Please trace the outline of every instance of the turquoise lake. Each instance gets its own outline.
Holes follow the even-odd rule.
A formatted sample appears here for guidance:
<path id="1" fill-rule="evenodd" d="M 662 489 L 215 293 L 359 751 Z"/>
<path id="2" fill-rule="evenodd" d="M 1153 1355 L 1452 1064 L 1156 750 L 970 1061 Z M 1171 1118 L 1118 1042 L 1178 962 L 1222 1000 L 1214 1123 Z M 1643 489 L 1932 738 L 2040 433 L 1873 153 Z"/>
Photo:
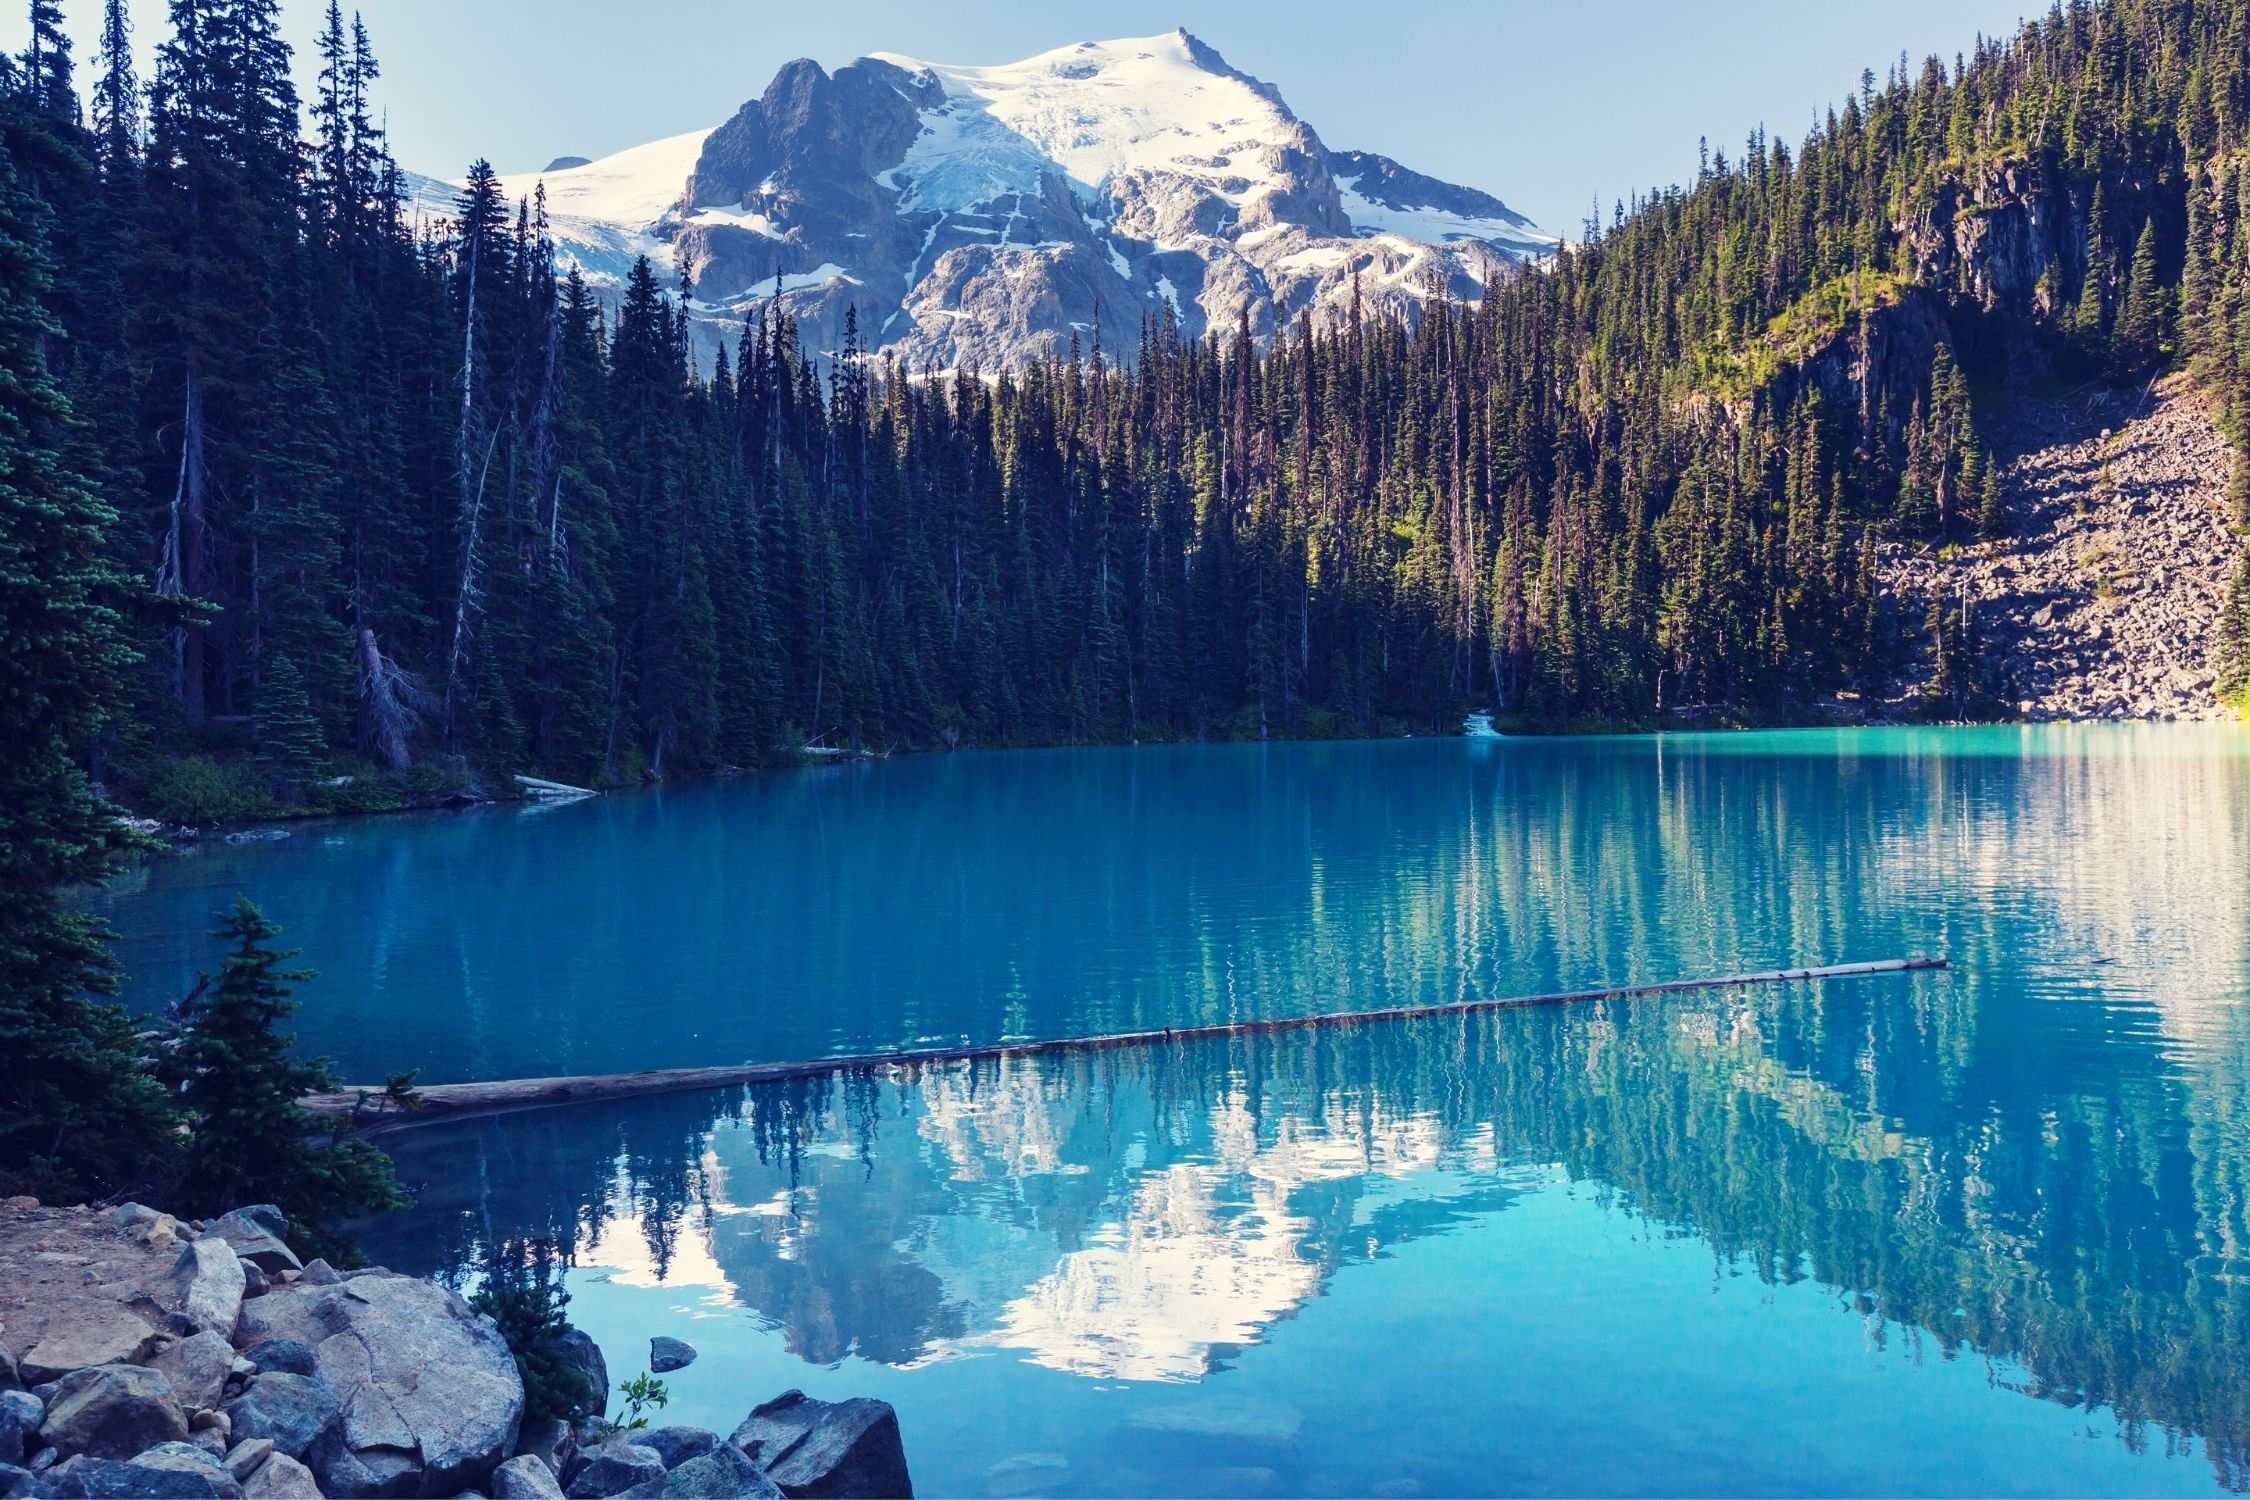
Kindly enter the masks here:
<path id="1" fill-rule="evenodd" d="M 139 1007 L 174 1000 L 216 956 L 202 931 L 237 891 L 260 900 L 311 969 L 298 1031 L 353 1081 L 419 1066 L 425 1082 L 797 1058 L 1398 1005 L 1932 953 L 1951 971 L 1405 1021 L 649 1099 L 418 1128 L 384 1138 L 420 1202 L 364 1232 L 368 1254 L 398 1268 L 472 1279 L 487 1256 L 548 1244 L 569 1257 L 573 1310 L 623 1380 L 661 1332 L 698 1346 L 663 1418 L 729 1430 L 752 1403 L 787 1387 L 894 1402 L 919 1491 L 931 1495 L 2199 1493 L 2250 1488 L 2250 728 L 2102 725 L 976 753 L 776 774 L 551 807 L 360 820 L 153 861 L 100 896 Z"/>

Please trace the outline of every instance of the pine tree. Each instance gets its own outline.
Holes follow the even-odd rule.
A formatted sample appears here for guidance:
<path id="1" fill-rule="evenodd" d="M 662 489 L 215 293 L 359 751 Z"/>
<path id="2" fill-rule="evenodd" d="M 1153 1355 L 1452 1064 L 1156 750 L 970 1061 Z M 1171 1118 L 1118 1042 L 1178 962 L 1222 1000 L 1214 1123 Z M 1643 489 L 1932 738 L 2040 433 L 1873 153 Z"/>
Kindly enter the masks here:
<path id="1" fill-rule="evenodd" d="M 2166 289 L 2159 283 L 2153 220 L 2143 224 L 2132 258 L 2127 285 L 2110 352 L 2115 372 L 2126 377 L 2141 375 L 2158 359 L 2166 332 L 2168 300 Z"/>
<path id="2" fill-rule="evenodd" d="M 102 532 L 114 519 L 66 457 L 74 418 L 44 354 L 60 330 L 42 306 L 51 286 L 38 209 L 15 170 L 15 147 L 27 124 L 13 69 L 0 60 L 0 367 L 10 374 L 0 385 L 0 660 L 7 675 L 0 704 L 0 1015 L 0 1185 L 52 1199 L 118 1191 L 157 1172 L 172 1146 L 171 1106 L 144 1072 L 131 1021 L 105 998 L 115 991 L 115 970 L 98 923 L 63 900 L 68 887 L 106 878 L 125 842 L 115 813 L 90 784 L 81 759 L 115 707 L 114 686 L 132 662 L 117 630 L 126 588 L 107 564 Z"/>
<path id="3" fill-rule="evenodd" d="M 1981 464 L 1981 477 L 1978 494 L 1977 525 L 1978 535 L 1985 540 L 1992 540 L 2004 535 L 2007 528 L 2007 519 L 1998 481 L 1997 468 L 1990 455 L 1986 453 Z"/>
<path id="4" fill-rule="evenodd" d="M 301 787 L 315 770 L 327 744 L 302 676 L 291 657 L 279 656 L 268 664 L 258 693 L 256 725 L 260 750 L 283 781 L 291 787 Z"/>
<path id="5" fill-rule="evenodd" d="M 2213 650 L 2214 692 L 2217 698 L 2250 712 L 2250 658 L 2250 550 L 2238 562 L 2220 609 Z"/>
<path id="6" fill-rule="evenodd" d="M 183 1174 L 172 1198 L 178 1212 L 210 1217 L 246 1203 L 271 1202 L 282 1209 L 298 1249 L 345 1265 L 356 1252 L 338 1222 L 406 1206 L 386 1155 L 364 1141 L 334 1138 L 333 1126 L 300 1107 L 300 1097 L 337 1086 L 325 1061 L 292 1057 L 293 1036 L 282 1029 L 297 1007 L 292 990 L 314 975 L 281 967 L 296 952 L 271 946 L 279 932 L 250 901 L 241 897 L 211 935 L 230 945 L 216 976 L 209 976 L 187 1003 L 169 1062 L 191 1128 Z"/>

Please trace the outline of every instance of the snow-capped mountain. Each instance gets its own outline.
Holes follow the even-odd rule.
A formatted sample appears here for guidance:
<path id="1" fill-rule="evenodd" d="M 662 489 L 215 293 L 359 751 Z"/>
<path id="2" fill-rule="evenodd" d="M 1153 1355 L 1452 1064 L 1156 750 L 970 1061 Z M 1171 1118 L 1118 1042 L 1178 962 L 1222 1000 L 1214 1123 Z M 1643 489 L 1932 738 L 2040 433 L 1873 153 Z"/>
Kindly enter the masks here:
<path id="1" fill-rule="evenodd" d="M 915 368 L 1010 365 L 1058 350 L 1097 325 L 1111 350 L 1130 350 L 1142 316 L 1171 305 L 1191 335 L 1247 317 L 1259 337 L 1308 307 L 1324 317 L 1348 301 L 1355 273 L 1368 311 L 1404 308 L 1441 284 L 1452 297 L 1475 298 L 1491 265 L 1548 252 L 1557 241 L 1488 194 L 1421 176 L 1380 155 L 1328 149 L 1271 86 L 1240 72 L 1183 30 L 1152 38 L 1079 44 L 999 67 L 952 66 L 881 53 L 827 72 L 809 59 L 786 64 L 763 93 L 721 124 L 585 162 L 505 178 L 513 196 L 544 182 L 561 252 L 598 283 L 615 284 L 642 252 L 670 268 L 693 264 L 698 307 L 718 332 L 778 294 L 818 349 L 840 348 L 847 307 L 856 307 L 861 347 L 892 349 Z"/>

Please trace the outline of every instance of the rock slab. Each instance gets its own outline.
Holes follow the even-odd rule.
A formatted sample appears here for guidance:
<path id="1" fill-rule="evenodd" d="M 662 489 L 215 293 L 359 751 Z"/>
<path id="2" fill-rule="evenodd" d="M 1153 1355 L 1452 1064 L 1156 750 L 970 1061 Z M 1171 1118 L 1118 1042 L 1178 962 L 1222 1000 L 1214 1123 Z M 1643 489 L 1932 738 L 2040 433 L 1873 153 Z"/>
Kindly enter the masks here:
<path id="1" fill-rule="evenodd" d="M 684 1463 L 714 1451 L 722 1442 L 717 1434 L 708 1429 L 686 1425 L 674 1425 L 637 1433 L 632 1441 L 656 1451 L 667 1470 L 677 1469 Z"/>
<path id="2" fill-rule="evenodd" d="M 512 1453 L 523 1411 L 523 1387 L 505 1341 L 491 1322 L 476 1315 L 459 1295 L 426 1280 L 386 1274 L 363 1274 L 325 1286 L 304 1282 L 277 1288 L 245 1305 L 237 1342 L 291 1339 L 314 1350 L 320 1373 L 343 1408 L 336 1451 L 314 1462 L 330 1489 L 372 1483 L 386 1489 L 405 1485 L 404 1470 L 419 1470 L 411 1493 L 448 1496 L 482 1484 L 498 1464 Z M 252 1393 L 273 1377 L 261 1375 Z"/>
<path id="3" fill-rule="evenodd" d="M 587 1452 L 586 1460 L 573 1475 L 565 1493 L 575 1500 L 594 1500 L 622 1494 L 638 1485 L 665 1477 L 665 1467 L 659 1455 L 652 1449 L 624 1439 L 613 1439 Z"/>
<path id="4" fill-rule="evenodd" d="M 244 1494 L 251 1500 L 317 1500 L 321 1493 L 312 1472 L 295 1459 L 277 1452 L 269 1457 L 244 1484 Z"/>
<path id="5" fill-rule="evenodd" d="M 64 1375 L 46 1409 L 39 1437 L 66 1457 L 78 1455 L 123 1461 L 156 1444 L 187 1439 L 188 1425 L 165 1378 L 155 1370 L 133 1365 L 105 1365 Z"/>
<path id="6" fill-rule="evenodd" d="M 894 1409 L 888 1403 L 864 1397 L 835 1403 L 814 1400 L 794 1389 L 757 1407 L 733 1433 L 730 1440 L 758 1464 L 790 1500 L 863 1500 L 867 1497 L 911 1497 L 913 1492 Z"/>
<path id="7" fill-rule="evenodd" d="M 342 1405 L 325 1380 L 279 1371 L 261 1373 L 247 1390 L 224 1408 L 231 1421 L 231 1432 L 236 1440 L 270 1439 L 280 1454 L 302 1461 L 339 1421 Z"/>
<path id="8" fill-rule="evenodd" d="M 210 1331 L 232 1339 L 247 1285 L 241 1262 L 225 1240 L 206 1236 L 181 1246 L 175 1266 L 180 1312 L 193 1329 Z"/>
<path id="9" fill-rule="evenodd" d="M 243 1487 L 224 1471 L 182 1461 L 141 1461 L 81 1457 L 58 1466 L 48 1475 L 49 1493 L 61 1500 L 238 1500 L 245 1493 Z"/>
<path id="10" fill-rule="evenodd" d="M 660 1478 L 649 1480 L 624 1493 L 635 1500 L 645 1497 L 663 1497 L 668 1500 L 779 1500 L 783 1493 L 740 1449 L 727 1442 L 668 1471 Z"/>
<path id="11" fill-rule="evenodd" d="M 254 1205 L 231 1212 L 212 1222 L 205 1231 L 205 1238 L 217 1237 L 230 1246 L 241 1260 L 253 1264 L 269 1279 L 282 1272 L 302 1270 L 301 1262 L 285 1243 L 286 1223 L 278 1208 L 271 1205 Z"/>
<path id="12" fill-rule="evenodd" d="M 564 1491 L 546 1463 L 534 1455 L 524 1454 L 508 1460 L 495 1468 L 491 1480 L 491 1493 L 495 1500 L 563 1500 Z"/>
<path id="13" fill-rule="evenodd" d="M 150 1366 L 165 1376 L 172 1388 L 175 1400 L 187 1411 L 220 1407 L 235 1356 L 234 1348 L 222 1334 L 208 1329 L 164 1348 L 150 1362 Z"/>

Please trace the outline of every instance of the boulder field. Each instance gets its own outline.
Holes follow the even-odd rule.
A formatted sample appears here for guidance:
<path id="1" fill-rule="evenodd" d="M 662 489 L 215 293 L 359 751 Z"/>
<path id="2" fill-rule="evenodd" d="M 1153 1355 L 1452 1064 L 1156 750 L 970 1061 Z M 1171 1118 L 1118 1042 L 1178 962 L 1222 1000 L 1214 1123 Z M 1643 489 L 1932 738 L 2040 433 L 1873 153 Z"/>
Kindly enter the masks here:
<path id="1" fill-rule="evenodd" d="M 377 1268 L 340 1273 L 321 1260 L 300 1264 L 278 1209 L 254 1204 L 207 1222 L 184 1222 L 135 1203 L 112 1209 L 48 1207 L 17 1197 L 0 1202 L 0 1500 L 82 1497 L 448 1496 L 885 1497 L 913 1494 L 894 1410 L 880 1400 L 821 1402 L 793 1390 L 756 1407 L 729 1437 L 691 1426 L 616 1430 L 601 1421 L 609 1386 L 598 1348 L 574 1330 L 569 1356 L 600 1388 L 596 1407 L 579 1422 L 525 1421 L 523 1385 L 500 1329 L 446 1286 Z"/>

